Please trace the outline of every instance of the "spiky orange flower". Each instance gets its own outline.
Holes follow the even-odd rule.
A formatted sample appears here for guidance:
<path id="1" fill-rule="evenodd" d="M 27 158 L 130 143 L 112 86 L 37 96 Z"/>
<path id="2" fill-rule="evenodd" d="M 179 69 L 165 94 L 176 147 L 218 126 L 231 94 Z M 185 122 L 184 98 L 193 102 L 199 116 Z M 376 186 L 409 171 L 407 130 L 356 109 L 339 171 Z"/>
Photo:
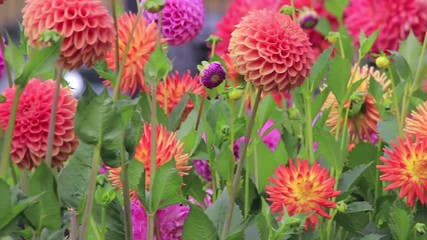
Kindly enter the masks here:
<path id="1" fill-rule="evenodd" d="M 144 69 L 150 56 L 154 50 L 156 45 L 157 33 L 155 23 L 146 24 L 145 17 L 141 16 L 137 25 L 130 44 L 130 48 L 126 58 L 126 62 L 124 66 L 120 88 L 123 93 L 127 93 L 134 94 L 138 89 L 145 89 L 145 84 L 144 80 L 145 78 Z M 124 56 L 126 46 L 133 24 L 136 20 L 136 14 L 128 12 L 122 15 L 118 19 L 118 29 L 119 51 L 119 61 L 121 62 Z M 106 61 L 109 68 L 116 70 L 116 63 L 115 59 L 116 49 L 114 45 L 111 51 L 107 52 L 106 57 Z"/>
<path id="2" fill-rule="evenodd" d="M 317 162 L 310 168 L 308 161 L 306 160 L 297 159 L 296 167 L 291 159 L 289 162 L 289 168 L 282 165 L 274 171 L 275 177 L 269 177 L 271 184 L 266 186 L 267 193 L 270 197 L 266 199 L 272 202 L 271 207 L 272 212 L 279 212 L 281 214 L 278 220 L 280 220 L 284 214 L 283 209 L 285 207 L 290 216 L 300 213 L 309 213 L 314 211 L 315 213 L 308 217 L 305 223 L 305 230 L 308 230 L 310 225 L 313 230 L 319 222 L 317 215 L 330 219 L 332 217 L 322 208 L 336 208 L 336 203 L 327 199 L 340 195 L 340 191 L 334 191 L 335 179 L 329 176 L 329 172 L 326 168 L 322 167 Z"/>
<path id="3" fill-rule="evenodd" d="M 351 71 L 355 76 L 352 77 L 348 87 L 363 79 L 363 83 L 361 84 L 353 95 L 352 99 L 347 100 L 344 105 L 344 110 L 340 113 L 338 110 L 338 102 L 332 92 L 329 94 L 323 106 L 323 110 L 331 107 L 331 109 L 326 124 L 332 128 L 332 132 L 336 132 L 339 124 L 339 129 L 342 129 L 345 120 L 344 117 L 347 107 L 350 107 L 349 112 L 347 129 L 353 141 L 359 138 L 363 140 L 366 140 L 370 138 L 372 134 L 376 134 L 378 132 L 377 128 L 377 124 L 380 119 L 380 117 L 374 97 L 368 93 L 370 77 L 373 77 L 383 88 L 384 92 L 386 92 L 390 85 L 390 81 L 387 79 L 386 75 L 378 71 L 371 67 L 363 66 L 356 69 L 353 67 Z M 338 125 L 339 118 L 340 121 Z"/>
<path id="4" fill-rule="evenodd" d="M 379 158 L 386 165 L 378 165 L 377 168 L 384 173 L 379 179 L 383 181 L 389 181 L 392 183 L 386 187 L 385 190 L 400 188 L 399 195 L 402 198 L 406 197 L 406 201 L 410 207 L 413 207 L 418 198 L 422 204 L 427 204 L 427 158 L 425 157 L 427 154 L 427 138 L 424 136 L 415 135 L 415 141 L 407 134 L 405 139 L 399 138 L 397 146 L 393 141 L 392 145 L 393 149 L 384 149 L 385 156 Z"/>
<path id="5" fill-rule="evenodd" d="M 158 103 L 167 114 L 169 116 L 174 108 L 179 104 L 183 96 L 187 93 L 193 93 L 198 95 L 202 95 L 205 93 L 204 86 L 200 83 L 198 75 L 191 77 L 190 71 L 187 71 L 181 78 L 178 71 L 175 72 L 175 73 L 167 77 L 166 80 L 159 83 L 158 86 L 156 98 Z M 190 99 L 186 106 L 183 114 L 183 118 L 190 113 L 194 106 L 194 102 Z"/>
<path id="6" fill-rule="evenodd" d="M 412 117 L 407 117 L 406 120 L 405 132 L 412 135 L 416 135 L 427 136 L 427 101 L 417 106 L 417 110 L 416 111 L 412 111 L 411 116 Z"/>
<path id="7" fill-rule="evenodd" d="M 161 125 L 156 125 L 156 167 L 158 168 L 162 165 L 174 159 L 179 175 L 184 177 L 191 168 L 192 167 L 187 165 L 189 155 L 183 151 L 183 143 L 177 139 L 175 131 L 172 133 L 167 130 L 167 128 Z M 151 155 L 150 151 L 151 137 L 151 125 L 147 123 L 143 127 L 143 134 L 136 150 L 134 158 L 144 164 L 145 170 L 145 176 L 146 188 L 148 191 L 150 184 L 150 161 Z M 122 188 L 122 184 L 120 180 L 120 176 L 121 168 L 109 168 L 109 178 L 113 185 L 120 189 Z M 136 198 L 135 191 L 130 193 Z"/>

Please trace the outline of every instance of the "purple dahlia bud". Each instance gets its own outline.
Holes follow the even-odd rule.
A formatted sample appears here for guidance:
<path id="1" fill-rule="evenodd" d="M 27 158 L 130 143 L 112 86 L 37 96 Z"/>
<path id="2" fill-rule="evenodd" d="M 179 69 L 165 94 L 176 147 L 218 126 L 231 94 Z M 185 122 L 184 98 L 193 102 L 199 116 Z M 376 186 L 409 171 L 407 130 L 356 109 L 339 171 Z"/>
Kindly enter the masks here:
<path id="1" fill-rule="evenodd" d="M 200 82 L 206 87 L 210 89 L 212 89 L 216 87 L 221 84 L 224 80 L 226 76 L 226 72 L 224 67 L 220 63 L 215 61 L 203 66 L 203 68 L 200 72 Z"/>
<path id="2" fill-rule="evenodd" d="M 304 8 L 304 9 L 300 14 L 298 18 L 301 28 L 306 29 L 310 29 L 314 28 L 317 24 L 319 20 L 318 15 L 314 10 L 306 8 Z"/>

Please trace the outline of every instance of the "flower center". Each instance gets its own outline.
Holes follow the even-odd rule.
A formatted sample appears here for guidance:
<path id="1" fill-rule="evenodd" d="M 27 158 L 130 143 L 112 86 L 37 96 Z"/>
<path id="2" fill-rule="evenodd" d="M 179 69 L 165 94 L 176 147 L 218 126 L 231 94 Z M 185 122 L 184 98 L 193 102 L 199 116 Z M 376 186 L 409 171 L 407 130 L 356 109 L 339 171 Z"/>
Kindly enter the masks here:
<path id="1" fill-rule="evenodd" d="M 216 82 L 219 80 L 219 76 L 216 74 L 214 74 L 213 76 L 212 74 L 211 81 L 215 83 Z"/>
<path id="2" fill-rule="evenodd" d="M 427 182 L 427 159 L 423 157 L 419 156 L 421 157 L 414 157 L 410 158 L 407 165 L 408 171 L 410 174 L 412 179 L 416 181 L 417 183 L 421 183 L 426 184 Z"/>
<path id="3" fill-rule="evenodd" d="M 294 194 L 295 192 L 296 197 L 301 204 L 307 203 L 311 200 L 313 199 L 313 183 L 305 179 L 301 179 L 296 182 L 296 185 L 294 189 Z"/>

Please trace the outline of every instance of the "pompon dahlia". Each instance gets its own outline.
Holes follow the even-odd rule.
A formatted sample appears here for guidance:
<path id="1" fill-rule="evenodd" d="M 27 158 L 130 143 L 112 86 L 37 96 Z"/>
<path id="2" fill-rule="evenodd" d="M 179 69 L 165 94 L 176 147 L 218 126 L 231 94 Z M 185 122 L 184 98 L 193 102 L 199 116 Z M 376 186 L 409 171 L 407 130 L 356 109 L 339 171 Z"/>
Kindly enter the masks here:
<path id="1" fill-rule="evenodd" d="M 427 165 L 427 161 L 426 157 L 427 151 L 427 137 L 416 135 L 414 141 L 410 135 L 406 135 L 406 139 L 398 138 L 398 144 L 392 142 L 392 149 L 384 148 L 385 156 L 380 157 L 380 159 L 385 165 L 378 165 L 377 168 L 384 174 L 380 176 L 380 180 L 392 182 L 384 189 L 386 190 L 400 188 L 399 195 L 402 198 L 406 197 L 406 201 L 410 207 L 413 207 L 418 198 L 422 204 L 427 204 L 427 173 L 426 169 Z"/>
<path id="2" fill-rule="evenodd" d="M 203 27 L 205 16 L 203 0 L 166 0 L 165 5 L 162 11 L 162 36 L 165 37 L 170 45 L 182 45 L 187 43 L 194 39 L 199 34 Z M 159 13 L 151 13 L 145 10 L 144 15 L 147 18 L 148 22 L 154 22 L 158 25 Z"/>
<path id="3" fill-rule="evenodd" d="M 114 39 L 114 30 L 112 17 L 108 13 L 108 11 L 99 0 L 26 0 L 26 4 L 23 9 L 23 25 L 25 29 L 25 33 L 29 38 L 29 43 L 34 46 L 39 45 L 38 41 L 41 34 L 46 30 L 56 30 L 61 34 L 65 36 L 61 49 L 60 61 L 65 69 L 73 69 L 81 67 L 84 63 L 87 67 L 92 67 L 96 61 L 104 59 L 106 52 L 112 47 Z"/>
<path id="4" fill-rule="evenodd" d="M 344 122 L 344 115 L 348 106 L 350 105 L 348 120 L 348 125 L 347 129 L 350 135 L 352 141 L 356 141 L 358 138 L 364 141 L 370 141 L 372 134 L 378 134 L 377 124 L 380 119 L 380 117 L 374 97 L 368 93 L 370 77 L 377 81 L 382 87 L 386 95 L 390 92 L 389 88 L 391 83 L 388 79 L 385 74 L 380 72 L 372 67 L 368 68 L 368 66 L 358 67 L 356 71 L 354 65 L 350 73 L 355 73 L 355 76 L 351 77 L 352 82 L 349 81 L 349 85 L 358 82 L 360 79 L 364 81 L 359 87 L 350 99 L 345 102 L 343 112 L 338 112 L 338 102 L 332 92 L 329 94 L 322 108 L 324 110 L 331 107 L 331 109 L 326 124 L 331 127 L 333 133 L 337 132 L 338 124 L 340 129 L 342 129 Z M 338 118 L 341 121 L 338 123 Z"/>
<path id="5" fill-rule="evenodd" d="M 12 142 L 11 159 L 20 169 L 31 169 L 40 165 L 46 154 L 49 128 L 49 124 L 55 87 L 55 81 L 49 80 L 43 82 L 39 79 L 33 78 L 28 83 L 25 89 L 20 96 Z M 72 97 L 71 92 L 68 88 L 61 88 L 60 90 L 55 128 L 55 132 L 53 150 L 52 167 L 58 167 L 71 156 L 80 144 L 74 131 L 74 116 L 77 105 L 77 100 Z M 2 128 L 6 129 L 10 118 L 13 102 L 17 89 L 14 87 L 5 89 L 4 94 L 7 100 L 4 102 L 0 103 L 0 120 Z"/>
<path id="6" fill-rule="evenodd" d="M 378 0 L 374 1 L 368 0 L 351 0 L 349 5 L 346 9 L 345 14 L 345 24 L 349 30 L 349 34 L 354 38 L 354 44 L 359 46 L 359 35 L 362 28 L 366 35 L 370 35 L 378 29 L 382 30 L 381 31 L 372 49 L 372 52 L 379 52 L 379 50 L 397 50 L 401 41 L 406 39 L 411 30 L 422 41 L 425 32 L 427 28 L 427 2 L 420 0 L 397 0 L 393 1 L 387 0 Z"/>
<path id="7" fill-rule="evenodd" d="M 302 84 L 306 76 L 308 76 L 311 66 L 314 60 L 314 55 L 307 35 L 301 28 L 298 23 L 294 22 L 290 17 L 272 10 L 264 10 L 252 11 L 250 14 L 243 18 L 236 28 L 232 35 L 229 48 L 232 59 L 238 73 L 245 76 L 245 80 L 252 83 L 258 88 L 266 92 L 275 90 L 280 91 L 287 91 Z"/>
<path id="8" fill-rule="evenodd" d="M 183 143 L 177 139 L 175 131 L 172 133 L 167 130 L 167 128 L 161 125 L 156 125 L 156 164 L 157 168 L 173 159 L 175 161 L 176 167 L 180 176 L 188 175 L 187 171 L 191 170 L 191 166 L 187 165 L 189 155 L 183 152 Z M 137 146 L 134 158 L 144 164 L 145 170 L 145 176 L 146 188 L 148 191 L 150 184 L 150 164 L 151 152 L 150 148 L 151 144 L 151 125 L 146 123 L 143 127 L 143 134 L 139 143 Z M 121 168 L 109 168 L 109 178 L 115 187 L 122 189 L 122 184 L 120 180 L 120 176 Z M 135 192 L 131 191 L 131 194 L 136 198 Z"/>
<path id="9" fill-rule="evenodd" d="M 406 122 L 404 131 L 409 134 L 412 135 L 426 136 L 427 138 L 427 101 L 417 106 L 416 111 L 412 111 L 411 116 L 406 118 Z"/>
<path id="10" fill-rule="evenodd" d="M 180 240 L 182 237 L 182 233 L 185 220 L 188 215 L 189 211 L 189 206 L 183 206 L 179 204 L 174 204 L 176 205 L 171 205 L 163 209 L 159 209 L 156 213 L 156 221 L 154 235 L 154 239 L 161 240 Z M 132 200 L 131 205 L 132 228 L 133 232 L 133 239 L 138 240 L 145 240 L 147 236 L 147 226 L 148 220 L 146 212 L 143 205 L 137 200 Z"/>
<path id="11" fill-rule="evenodd" d="M 180 77 L 179 72 L 177 71 L 173 74 L 168 76 L 165 81 L 161 81 L 158 85 L 156 98 L 159 105 L 166 113 L 169 117 L 174 108 L 179 104 L 183 96 L 187 93 L 193 93 L 199 95 L 204 95 L 205 93 L 204 87 L 199 80 L 199 76 L 192 77 L 190 71 L 188 71 Z M 184 120 L 194 107 L 194 102 L 190 99 L 186 105 L 183 115 Z"/>
<path id="12" fill-rule="evenodd" d="M 200 72 L 200 81 L 206 88 L 211 89 L 212 89 L 218 86 L 225 80 L 226 76 L 226 71 L 225 69 L 220 62 L 214 61 L 215 62 L 207 63 L 209 62 L 204 62 L 203 67 Z"/>
<path id="13" fill-rule="evenodd" d="M 329 176 L 329 171 L 316 162 L 311 168 L 307 160 L 297 159 L 296 167 L 291 159 L 289 162 L 289 168 L 282 165 L 275 169 L 274 173 L 275 177 L 269 177 L 271 184 L 266 186 L 266 191 L 269 196 L 267 200 L 272 202 L 271 207 L 272 212 L 282 213 L 278 220 L 280 220 L 284 214 L 283 209 L 285 207 L 290 216 L 301 213 L 306 213 L 315 212 L 306 219 L 305 226 L 306 232 L 310 225 L 313 230 L 319 223 L 317 215 L 330 219 L 332 217 L 322 208 L 336 208 L 336 203 L 327 199 L 340 195 L 340 191 L 334 191 L 335 179 Z"/>
<path id="14" fill-rule="evenodd" d="M 131 41 L 129 51 L 126 58 L 126 62 L 124 66 L 120 88 L 123 93 L 129 93 L 133 95 L 139 89 L 146 89 L 144 69 L 152 53 L 155 49 L 157 38 L 157 32 L 155 24 L 147 24 L 145 18 L 141 16 L 137 25 Z M 133 24 L 136 20 L 136 15 L 130 12 L 122 15 L 118 18 L 119 61 L 122 61 L 127 43 L 128 38 L 132 29 Z M 116 71 L 116 49 L 114 45 L 111 51 L 107 52 L 106 57 L 107 66 Z M 109 81 L 104 82 L 108 85 Z"/>

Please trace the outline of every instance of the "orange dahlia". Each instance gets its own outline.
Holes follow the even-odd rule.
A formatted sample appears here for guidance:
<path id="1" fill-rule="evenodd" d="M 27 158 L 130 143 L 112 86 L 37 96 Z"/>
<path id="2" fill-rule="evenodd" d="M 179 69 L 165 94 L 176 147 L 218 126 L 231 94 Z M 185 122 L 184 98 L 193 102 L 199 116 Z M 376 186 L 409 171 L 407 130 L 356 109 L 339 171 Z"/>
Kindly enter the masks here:
<path id="1" fill-rule="evenodd" d="M 282 91 L 290 90 L 302 84 L 304 80 L 308 75 L 314 59 L 314 54 L 307 35 L 301 28 L 299 24 L 294 21 L 288 16 L 272 10 L 263 9 L 254 11 L 242 19 L 232 34 L 229 47 L 231 57 L 238 73 L 244 76 L 245 80 L 252 83 L 258 88 L 268 92 L 275 90 Z"/>
<path id="2" fill-rule="evenodd" d="M 417 135 L 426 136 L 427 138 L 427 101 L 422 104 L 418 105 L 416 111 L 412 111 L 411 116 L 412 117 L 407 117 L 406 120 L 405 132 L 412 135 Z"/>
<path id="3" fill-rule="evenodd" d="M 383 181 L 389 181 L 392 183 L 386 187 L 385 190 L 400 188 L 399 195 L 402 198 L 406 197 L 406 201 L 410 207 L 413 207 L 418 198 L 422 204 L 427 204 L 427 158 L 425 157 L 427 154 L 427 138 L 424 136 L 415 135 L 415 141 L 408 135 L 406 135 L 406 139 L 399 138 L 397 146 L 393 141 L 392 145 L 393 149 L 384 149 L 385 155 L 379 158 L 386 165 L 378 165 L 377 168 L 384 173 L 379 179 Z"/>
<path id="4" fill-rule="evenodd" d="M 156 130 L 156 164 L 157 168 L 173 159 L 176 163 L 176 167 L 181 177 L 187 175 L 192 166 L 187 165 L 189 155 L 183 151 L 183 143 L 177 139 L 175 131 L 174 133 L 168 132 L 167 128 L 161 125 L 157 125 Z M 150 151 L 151 141 L 151 125 L 147 123 L 143 127 L 143 134 L 136 150 L 134 158 L 144 164 L 145 170 L 145 178 L 146 188 L 148 191 L 150 184 L 150 163 L 151 155 Z M 120 179 L 121 168 L 109 168 L 109 178 L 113 185 L 120 189 L 122 186 Z M 130 193 L 135 197 L 135 191 Z"/>
<path id="5" fill-rule="evenodd" d="M 137 25 L 130 44 L 130 48 L 126 58 L 126 62 L 124 66 L 120 88 L 123 93 L 127 93 L 134 94 L 138 89 L 145 89 L 144 75 L 144 70 L 145 66 L 148 62 L 150 56 L 155 49 L 157 36 L 156 26 L 154 22 L 147 24 L 145 18 L 141 16 Z M 130 12 L 122 15 L 118 18 L 119 61 L 122 61 L 128 38 L 132 29 L 132 25 L 136 20 L 136 15 Z M 116 49 L 114 45 L 111 51 L 107 52 L 106 57 L 107 66 L 116 71 L 116 63 L 115 59 Z"/>
<path id="6" fill-rule="evenodd" d="M 169 116 L 174 108 L 178 105 L 182 97 L 187 93 L 193 93 L 199 95 L 205 95 L 204 86 L 200 83 L 198 75 L 191 77 L 190 71 L 187 71 L 181 78 L 178 71 L 175 72 L 175 73 L 167 77 L 165 81 L 161 81 L 158 85 L 158 88 L 156 98 L 158 103 Z M 190 99 L 186 105 L 183 115 L 184 117 L 188 115 L 194 107 L 194 102 Z"/>
<path id="7" fill-rule="evenodd" d="M 29 43 L 33 46 L 37 46 L 39 38 L 45 30 L 56 30 L 61 34 L 65 36 L 61 49 L 60 61 L 65 69 L 73 69 L 81 67 L 84 64 L 90 68 L 97 61 L 104 59 L 106 52 L 113 46 L 114 34 L 113 20 L 108 11 L 99 0 L 26 0 L 26 4 L 23 9 L 23 25 L 25 29 L 25 33 L 29 39 Z"/>
<path id="8" fill-rule="evenodd" d="M 310 225 L 313 230 L 319 222 L 317 215 L 330 219 L 332 217 L 322 208 L 336 208 L 336 203 L 327 199 L 338 196 L 340 192 L 334 190 L 335 179 L 330 176 L 329 171 L 325 168 L 320 166 L 317 162 L 310 168 L 308 161 L 306 160 L 297 159 L 296 167 L 291 159 L 289 162 L 289 168 L 282 165 L 274 171 L 275 177 L 269 177 L 271 184 L 266 186 L 266 191 L 269 196 L 268 200 L 272 202 L 271 207 L 272 212 L 277 212 L 281 214 L 278 220 L 280 220 L 284 214 L 283 209 L 285 207 L 290 216 L 301 213 L 309 213 L 314 211 L 315 213 L 309 216 L 305 223 L 305 230 L 307 231 Z"/>
<path id="9" fill-rule="evenodd" d="M 369 140 L 372 134 L 377 134 L 377 124 L 380 119 L 380 117 L 374 97 L 368 93 L 370 77 L 372 77 L 382 86 L 384 91 L 386 92 L 390 85 L 390 83 L 385 74 L 378 71 L 371 67 L 364 66 L 362 67 L 352 68 L 351 72 L 356 74 L 351 79 L 351 83 L 349 80 L 349 86 L 361 80 L 365 81 L 358 87 L 351 100 L 350 99 L 345 102 L 343 112 L 338 112 L 338 102 L 332 92 L 329 94 L 323 106 L 323 109 L 331 108 L 326 124 L 331 127 L 334 133 L 337 131 L 338 119 L 340 119 L 339 128 L 342 129 L 344 122 L 344 117 L 347 107 L 350 107 L 348 119 L 348 125 L 347 129 L 353 141 L 359 138 L 363 140 Z"/>

